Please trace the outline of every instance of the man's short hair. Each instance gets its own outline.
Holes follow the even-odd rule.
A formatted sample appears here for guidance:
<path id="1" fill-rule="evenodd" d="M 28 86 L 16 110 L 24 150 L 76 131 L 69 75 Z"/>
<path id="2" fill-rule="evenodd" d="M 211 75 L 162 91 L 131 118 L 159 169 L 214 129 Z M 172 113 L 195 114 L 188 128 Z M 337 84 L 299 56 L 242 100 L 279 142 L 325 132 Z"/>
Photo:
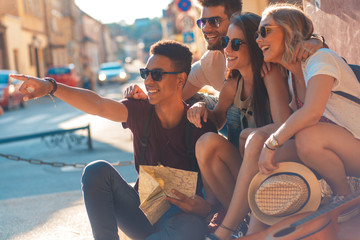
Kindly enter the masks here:
<path id="1" fill-rule="evenodd" d="M 150 50 L 150 54 L 156 55 L 160 55 L 168 57 L 172 62 L 175 68 L 174 71 L 185 72 L 188 76 L 191 69 L 192 57 L 192 53 L 189 48 L 189 47 L 182 43 L 176 41 L 170 40 L 161 40 L 151 46 Z"/>
<path id="2" fill-rule="evenodd" d="M 225 10 L 225 14 L 230 18 L 233 13 L 242 11 L 242 0 L 198 0 L 199 4 L 203 7 L 209 7 L 224 6 Z"/>

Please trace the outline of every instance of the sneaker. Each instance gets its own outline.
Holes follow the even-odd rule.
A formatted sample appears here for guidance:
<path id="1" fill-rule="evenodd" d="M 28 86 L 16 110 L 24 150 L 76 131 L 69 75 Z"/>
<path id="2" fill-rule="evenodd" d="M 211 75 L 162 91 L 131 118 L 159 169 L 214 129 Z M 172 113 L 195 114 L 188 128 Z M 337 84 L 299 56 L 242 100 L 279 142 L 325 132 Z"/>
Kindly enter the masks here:
<path id="1" fill-rule="evenodd" d="M 347 182 L 350 188 L 351 192 L 351 193 L 355 193 L 360 192 L 360 178 L 356 177 L 347 176 Z"/>
<path id="2" fill-rule="evenodd" d="M 356 206 L 351 207 L 340 213 L 337 219 L 338 224 L 339 223 L 342 223 L 347 221 L 356 216 L 360 213 L 360 210 L 358 205 L 354 205 Z M 340 202 L 344 200 L 345 196 L 341 196 L 337 195 L 335 196 L 333 196 L 330 202 L 330 204 L 335 204 Z"/>
<path id="3" fill-rule="evenodd" d="M 332 200 L 333 196 L 333 192 L 328 184 L 324 179 L 320 179 L 319 182 L 321 190 L 321 202 L 320 206 L 325 206 L 329 204 Z M 347 182 L 349 186 L 350 190 L 352 194 L 355 193 L 360 192 L 360 178 L 357 177 L 347 176 Z"/>

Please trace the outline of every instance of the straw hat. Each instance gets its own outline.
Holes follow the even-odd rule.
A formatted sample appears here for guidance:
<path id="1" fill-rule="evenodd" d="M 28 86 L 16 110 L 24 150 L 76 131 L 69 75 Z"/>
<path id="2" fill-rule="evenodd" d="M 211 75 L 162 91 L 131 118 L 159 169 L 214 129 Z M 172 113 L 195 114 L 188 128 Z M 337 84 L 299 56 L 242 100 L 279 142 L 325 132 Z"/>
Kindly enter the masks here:
<path id="1" fill-rule="evenodd" d="M 319 182 L 313 172 L 305 166 L 301 164 L 293 162 L 284 162 L 279 164 L 279 168 L 268 175 L 257 173 L 249 185 L 248 198 L 249 204 L 253 214 L 261 221 L 266 224 L 272 225 L 280 221 L 293 214 L 317 210 L 320 204 L 321 198 L 321 191 Z"/>

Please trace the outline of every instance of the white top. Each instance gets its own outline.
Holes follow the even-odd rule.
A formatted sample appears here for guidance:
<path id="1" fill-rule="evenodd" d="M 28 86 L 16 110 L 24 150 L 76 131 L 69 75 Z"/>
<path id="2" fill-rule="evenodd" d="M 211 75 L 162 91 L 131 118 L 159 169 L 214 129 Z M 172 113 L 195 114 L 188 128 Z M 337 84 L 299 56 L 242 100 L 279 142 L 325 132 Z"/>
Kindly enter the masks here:
<path id="1" fill-rule="evenodd" d="M 226 60 L 224 55 L 221 51 L 215 50 L 211 50 L 206 52 L 205 52 L 201 59 L 193 64 L 187 81 L 188 81 L 193 85 L 200 88 L 204 87 L 206 85 L 212 86 L 215 90 L 220 91 L 223 85 L 223 82 L 225 78 L 226 68 Z"/>
<path id="2" fill-rule="evenodd" d="M 306 60 L 302 65 L 306 85 L 313 76 L 321 74 L 327 75 L 335 78 L 335 81 L 331 91 L 342 91 L 357 97 L 360 98 L 360 85 L 353 71 L 343 59 L 330 49 L 323 48 L 320 49 Z M 353 134 L 355 138 L 360 139 L 360 127 L 359 123 L 360 119 L 360 105 L 350 100 L 335 93 L 331 93 L 323 115 L 337 124 L 348 130 Z"/>

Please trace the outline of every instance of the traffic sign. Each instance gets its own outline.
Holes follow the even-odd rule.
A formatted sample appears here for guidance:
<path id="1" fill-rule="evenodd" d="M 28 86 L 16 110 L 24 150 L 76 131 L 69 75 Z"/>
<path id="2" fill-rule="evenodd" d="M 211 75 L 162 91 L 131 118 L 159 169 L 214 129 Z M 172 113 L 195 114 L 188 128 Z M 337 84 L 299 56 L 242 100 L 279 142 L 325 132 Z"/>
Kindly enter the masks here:
<path id="1" fill-rule="evenodd" d="M 176 25 L 179 30 L 183 32 L 188 32 L 192 30 L 195 25 L 195 19 L 191 16 L 186 13 L 180 13 L 177 18 L 176 21 Z"/>
<path id="2" fill-rule="evenodd" d="M 193 43 L 194 41 L 194 33 L 192 32 L 184 32 L 183 35 L 183 42 L 186 43 Z"/>
<path id="3" fill-rule="evenodd" d="M 191 1 L 189 0 L 179 0 L 177 5 L 180 10 L 184 12 L 188 11 L 191 7 Z"/>

